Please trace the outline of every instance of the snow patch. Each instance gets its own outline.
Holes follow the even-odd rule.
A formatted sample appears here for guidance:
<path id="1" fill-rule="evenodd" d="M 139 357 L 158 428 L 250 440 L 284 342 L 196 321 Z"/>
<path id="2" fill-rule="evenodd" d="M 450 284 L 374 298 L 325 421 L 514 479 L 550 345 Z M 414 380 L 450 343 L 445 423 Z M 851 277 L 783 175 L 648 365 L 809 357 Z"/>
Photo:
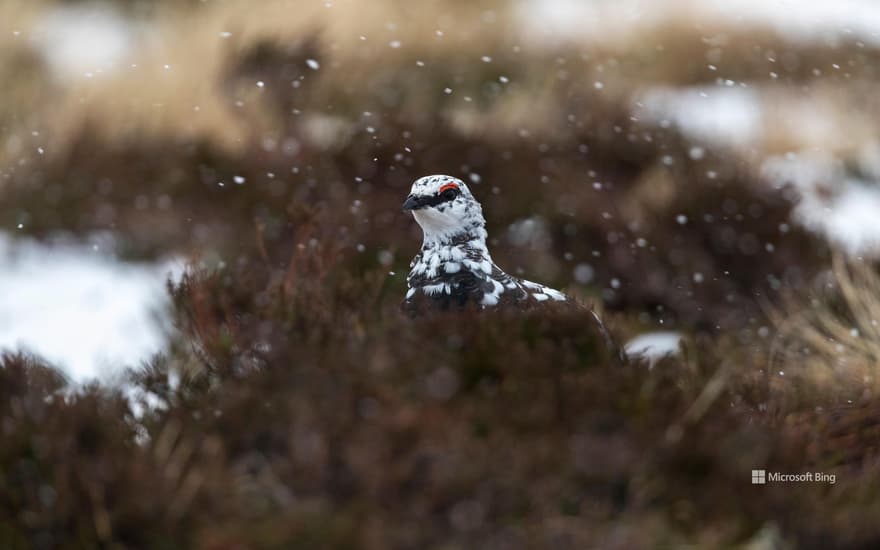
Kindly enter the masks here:
<path id="1" fill-rule="evenodd" d="M 803 42 L 833 42 L 844 38 L 861 40 L 868 43 L 880 44 L 880 4 L 874 0 L 745 0 L 671 0 L 663 2 L 647 2 L 643 0 L 520 0 L 517 13 L 520 26 L 527 37 L 538 43 L 552 45 L 567 41 L 589 41 L 605 43 L 628 38 L 638 31 L 655 26 L 685 21 L 697 27 L 762 28 L 776 32 L 792 41 Z"/>
<path id="2" fill-rule="evenodd" d="M 866 148 L 856 173 L 848 172 L 840 162 L 830 157 L 815 157 L 792 155 L 769 158 L 762 167 L 763 175 L 775 186 L 791 185 L 800 198 L 793 214 L 794 221 L 815 232 L 819 233 L 849 254 L 880 257 L 880 180 L 880 155 L 872 154 L 873 148 Z"/>
<path id="3" fill-rule="evenodd" d="M 672 331 L 659 331 L 655 332 L 645 333 L 637 336 L 627 342 L 624 347 L 626 354 L 633 357 L 638 356 L 649 360 L 651 366 L 663 357 L 678 355 L 680 351 L 680 344 L 682 340 L 682 334 Z"/>
<path id="4" fill-rule="evenodd" d="M 637 118 L 656 123 L 662 126 L 673 125 L 689 138 L 696 141 L 703 141 L 722 146 L 745 146 L 761 138 L 763 127 L 763 108 L 758 93 L 750 89 L 738 87 L 697 87 L 684 89 L 666 88 L 647 89 L 636 97 L 636 109 L 634 114 Z"/>
<path id="5" fill-rule="evenodd" d="M 0 232 L 0 287 L 3 291 L 0 301 L 0 350 L 23 350 L 37 354 L 61 368 L 76 382 L 112 374 L 114 369 L 137 365 L 164 348 L 169 327 L 162 315 L 169 305 L 165 284 L 167 277 L 179 278 L 184 263 L 179 260 L 150 264 L 132 264 L 120 262 L 98 248 L 79 245 L 47 245 L 28 240 L 14 240 Z"/>
<path id="6" fill-rule="evenodd" d="M 32 32 L 32 44 L 43 57 L 56 77 L 63 79 L 91 77 L 111 71 L 123 62 L 132 52 L 140 29 L 111 9 L 105 7 L 83 5 L 54 8 L 37 22 Z"/>

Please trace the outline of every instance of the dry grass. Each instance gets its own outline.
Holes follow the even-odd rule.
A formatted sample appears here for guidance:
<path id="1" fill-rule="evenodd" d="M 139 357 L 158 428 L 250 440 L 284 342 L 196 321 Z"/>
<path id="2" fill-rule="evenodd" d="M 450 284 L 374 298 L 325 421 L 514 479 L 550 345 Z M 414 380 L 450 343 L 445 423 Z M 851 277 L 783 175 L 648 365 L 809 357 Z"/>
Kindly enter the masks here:
<path id="1" fill-rule="evenodd" d="M 777 341 L 774 346 L 773 377 L 783 371 L 787 381 L 778 383 L 788 388 L 813 394 L 830 404 L 874 399 L 878 394 L 878 366 L 880 362 L 880 301 L 880 278 L 872 265 L 864 261 L 850 261 L 835 255 L 833 267 L 808 299 L 801 296 L 790 298 L 786 309 L 775 311 L 773 316 L 778 330 Z"/>
<path id="2" fill-rule="evenodd" d="M 875 51 L 861 43 L 842 42 L 834 47 L 795 45 L 772 32 L 713 21 L 689 20 L 685 12 L 643 22 L 636 32 L 611 32 L 585 36 L 585 44 L 544 46 L 522 40 L 522 20 L 502 3 L 422 3 L 417 7 L 388 0 L 363 11 L 352 2 L 321 3 L 274 0 L 255 4 L 237 1 L 190 5 L 173 2 L 155 3 L 141 19 L 150 29 L 137 35 L 132 52 L 120 70 L 91 79 L 77 78 L 60 81 L 36 67 L 28 32 L 55 3 L 44 1 L 6 4 L 4 30 L 20 28 L 20 37 L 4 31 L 5 54 L 17 76 L 26 63 L 33 77 L 11 78 L 2 103 L 33 115 L 11 126 L 18 133 L 36 127 L 48 133 L 44 140 L 50 154 L 68 150 L 85 128 L 109 143 L 139 139 L 208 140 L 225 149 L 241 151 L 257 137 L 283 138 L 289 123 L 277 115 L 277 96 L 309 115 L 313 110 L 341 118 L 344 124 L 358 126 L 364 109 L 382 113 L 383 101 L 404 119 L 417 119 L 427 111 L 439 111 L 459 132 L 484 139 L 525 131 L 538 140 L 565 141 L 571 138 L 571 118 L 589 126 L 596 110 L 630 109 L 630 92 L 646 86 L 712 84 L 719 78 L 756 85 L 772 85 L 790 94 L 823 95 L 820 88 L 831 87 L 831 128 L 862 126 L 849 118 L 851 99 L 839 94 L 874 80 Z M 321 66 L 316 72 L 301 65 L 304 59 L 281 60 L 301 64 L 290 79 L 275 75 L 237 73 L 238 63 L 264 46 L 293 51 L 306 39 L 314 38 L 311 53 Z M 836 146 L 839 136 L 827 135 L 821 143 L 802 143 L 800 125 L 781 126 L 769 119 L 766 128 L 773 133 L 769 151 L 788 150 L 794 145 Z M 303 90 L 290 88 L 292 79 L 306 77 Z M 713 60 L 715 51 L 723 51 L 723 61 Z M 510 82 L 502 87 L 496 79 L 503 76 Z M 593 83 L 602 82 L 602 91 L 594 90 Z M 19 159 L 17 149 L 6 161 Z M 255 84 L 266 76 L 264 89 Z"/>

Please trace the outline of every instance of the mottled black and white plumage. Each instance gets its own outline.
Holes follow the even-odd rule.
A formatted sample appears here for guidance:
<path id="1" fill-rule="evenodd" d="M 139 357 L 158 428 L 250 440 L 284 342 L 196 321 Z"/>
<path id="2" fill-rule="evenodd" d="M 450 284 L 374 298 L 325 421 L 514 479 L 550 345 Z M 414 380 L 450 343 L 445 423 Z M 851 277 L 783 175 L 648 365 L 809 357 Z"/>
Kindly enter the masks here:
<path id="1" fill-rule="evenodd" d="M 513 305 L 526 308 L 553 303 L 575 303 L 561 292 L 540 284 L 520 279 L 507 274 L 494 263 L 486 246 L 487 233 L 481 207 L 464 182 L 451 176 L 435 175 L 421 178 L 414 183 L 403 208 L 410 211 L 422 229 L 424 236 L 422 248 L 411 263 L 411 270 L 407 278 L 408 290 L 404 304 L 405 309 L 422 309 L 426 303 L 429 308 L 442 310 L 467 307 L 486 308 Z"/>
<path id="2" fill-rule="evenodd" d="M 487 233 L 481 207 L 464 182 L 451 176 L 435 175 L 421 178 L 413 183 L 410 194 L 403 205 L 403 209 L 411 212 L 423 231 L 423 246 L 410 264 L 411 270 L 407 276 L 408 290 L 402 307 L 411 314 L 468 308 L 489 309 L 512 306 L 518 309 L 527 309 L 556 307 L 582 309 L 577 302 L 559 291 L 540 284 L 514 277 L 501 270 L 493 261 L 486 245 Z M 627 359 L 595 311 L 588 309 L 609 351 L 615 354 L 621 363 Z"/>

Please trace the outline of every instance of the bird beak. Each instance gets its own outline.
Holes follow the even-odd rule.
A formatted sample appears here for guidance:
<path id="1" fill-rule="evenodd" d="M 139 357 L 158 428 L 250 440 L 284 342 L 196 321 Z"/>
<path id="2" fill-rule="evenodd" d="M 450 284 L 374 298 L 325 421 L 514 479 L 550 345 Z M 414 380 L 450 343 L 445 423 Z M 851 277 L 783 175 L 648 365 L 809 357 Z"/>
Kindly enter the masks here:
<path id="1" fill-rule="evenodd" d="M 405 202 L 403 203 L 402 208 L 405 211 L 417 210 L 425 206 L 424 201 L 424 197 L 420 197 L 412 194 L 407 197 Z"/>

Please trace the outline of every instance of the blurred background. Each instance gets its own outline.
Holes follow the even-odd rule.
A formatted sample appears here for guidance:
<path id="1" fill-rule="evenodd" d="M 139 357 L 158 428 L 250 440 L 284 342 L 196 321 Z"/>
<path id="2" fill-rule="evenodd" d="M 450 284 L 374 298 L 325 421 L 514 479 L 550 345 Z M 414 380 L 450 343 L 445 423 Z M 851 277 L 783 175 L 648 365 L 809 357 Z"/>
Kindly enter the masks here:
<path id="1" fill-rule="evenodd" d="M 868 0 L 593 0 L 443 1 L 5 0 L 0 6 L 0 341 L 3 351 L 3 424 L 0 538 L 6 547 L 408 548 L 873 547 L 880 541 L 877 464 L 880 285 L 873 265 L 880 251 L 880 5 Z M 484 206 L 494 258 L 506 270 L 562 289 L 601 310 L 634 360 L 616 371 L 572 320 L 475 322 L 471 332 L 402 319 L 396 313 L 422 232 L 399 208 L 414 179 L 436 172 L 463 178 Z M 779 471 L 837 471 L 837 483 L 752 488 L 748 472 L 775 465 Z"/>

